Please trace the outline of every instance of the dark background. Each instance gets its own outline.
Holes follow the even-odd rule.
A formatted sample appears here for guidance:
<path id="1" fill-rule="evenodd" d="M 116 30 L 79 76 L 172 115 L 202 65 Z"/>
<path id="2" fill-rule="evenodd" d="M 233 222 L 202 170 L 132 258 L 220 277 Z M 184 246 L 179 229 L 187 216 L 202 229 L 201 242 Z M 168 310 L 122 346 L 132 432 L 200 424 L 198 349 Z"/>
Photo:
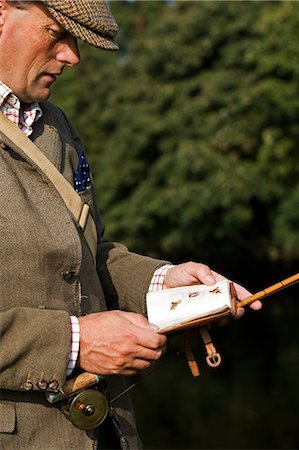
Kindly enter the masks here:
<path id="1" fill-rule="evenodd" d="M 65 74 L 55 88 L 52 99 L 69 115 L 83 138 L 91 164 L 100 209 L 105 219 L 107 234 L 113 239 L 125 243 L 131 250 L 179 263 L 190 259 L 204 262 L 256 292 L 297 272 L 299 265 L 299 160 L 299 10 L 297 2 L 214 2 L 112 1 L 110 6 L 120 25 L 119 42 L 122 49 L 114 54 L 82 45 L 82 64 Z M 218 369 L 206 367 L 200 336 L 193 336 L 193 346 L 201 368 L 200 378 L 192 379 L 180 345 L 170 345 L 168 353 L 150 374 L 144 373 L 133 392 L 139 428 L 146 449 L 298 449 L 298 284 L 265 299 L 262 312 L 249 311 L 239 322 L 231 319 L 223 326 L 213 326 L 211 333 L 224 361 Z"/>

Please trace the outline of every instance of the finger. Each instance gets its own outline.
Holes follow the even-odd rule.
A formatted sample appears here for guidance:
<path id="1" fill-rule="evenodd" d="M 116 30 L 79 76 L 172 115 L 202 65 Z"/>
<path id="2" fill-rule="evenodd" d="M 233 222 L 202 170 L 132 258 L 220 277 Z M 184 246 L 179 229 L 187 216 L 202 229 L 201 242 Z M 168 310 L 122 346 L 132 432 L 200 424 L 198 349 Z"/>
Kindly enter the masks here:
<path id="1" fill-rule="evenodd" d="M 262 303 L 258 300 L 254 302 L 250 305 L 250 307 L 251 309 L 256 310 L 260 310 L 262 307 Z"/>
<path id="2" fill-rule="evenodd" d="M 197 279 L 202 282 L 202 283 L 207 285 L 211 285 L 216 283 L 216 278 L 212 270 L 206 265 L 201 263 L 197 263 L 195 266 L 195 271 Z"/>
<path id="3" fill-rule="evenodd" d="M 164 346 L 162 349 L 162 347 L 156 350 L 148 349 L 143 347 L 139 347 L 139 348 L 135 356 L 134 362 L 136 360 L 140 360 L 145 361 L 150 363 L 151 362 L 159 360 L 163 354 Z M 135 363 L 134 366 L 135 368 Z"/>
<path id="4" fill-rule="evenodd" d="M 218 281 L 227 280 L 228 278 L 219 273 L 212 270 L 211 269 L 212 274 L 214 277 L 216 281 Z"/>
<path id="5" fill-rule="evenodd" d="M 144 370 L 150 367 L 151 366 L 151 362 L 146 360 L 140 359 L 135 359 L 133 365 L 133 370 L 140 371 L 140 370 Z"/>
<path id="6" fill-rule="evenodd" d="M 160 352 L 151 352 L 140 350 L 140 354 L 132 359 L 122 366 L 117 368 L 112 371 L 114 374 L 125 375 L 133 375 L 137 373 L 137 371 L 144 370 L 148 368 L 153 364 L 159 360 L 163 353 L 161 349 Z M 144 357 L 140 356 L 140 355 L 144 355 Z"/>
<path id="7" fill-rule="evenodd" d="M 149 349 L 154 350 L 158 350 L 166 346 L 167 341 L 167 337 L 165 335 L 156 333 L 151 331 L 143 330 L 142 329 L 143 332 L 138 335 L 138 344 L 143 347 Z"/>
<path id="8" fill-rule="evenodd" d="M 146 369 L 148 367 L 154 362 L 160 359 L 164 351 L 164 347 L 155 350 L 149 349 L 138 345 L 129 354 L 125 345 L 123 349 L 119 345 L 119 353 L 111 361 L 110 357 L 104 366 L 107 374 L 114 374 L 116 375 L 125 374 L 125 373 L 130 375 L 134 373 L 129 373 L 132 369 L 133 371 Z"/>
<path id="9" fill-rule="evenodd" d="M 239 319 L 244 315 L 245 311 L 243 307 L 237 307 L 234 313 L 234 317 L 235 319 Z"/>
<path id="10" fill-rule="evenodd" d="M 239 300 L 243 300 L 251 296 L 251 294 L 247 289 L 240 285 L 236 283 L 233 283 L 234 285 L 237 296 L 237 297 Z"/>
<path id="11" fill-rule="evenodd" d="M 252 295 L 249 291 L 242 286 L 235 283 L 234 284 L 235 289 L 237 296 L 237 298 L 240 300 L 245 300 Z M 258 300 L 249 305 L 251 306 L 249 307 L 254 310 L 260 310 L 262 307 L 262 303 Z"/>
<path id="12" fill-rule="evenodd" d="M 152 362 L 141 359 L 135 359 L 132 364 L 132 366 L 128 366 L 128 367 L 123 369 L 121 373 L 123 375 L 134 375 L 138 373 L 138 371 L 145 370 L 149 368 L 152 364 Z"/>

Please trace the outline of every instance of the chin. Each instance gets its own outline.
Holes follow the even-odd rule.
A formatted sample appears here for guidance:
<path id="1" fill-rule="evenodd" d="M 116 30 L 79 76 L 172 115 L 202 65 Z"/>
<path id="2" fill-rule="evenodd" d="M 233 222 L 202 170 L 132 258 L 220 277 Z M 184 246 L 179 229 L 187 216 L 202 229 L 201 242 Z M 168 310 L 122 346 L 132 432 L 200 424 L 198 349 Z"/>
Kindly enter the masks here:
<path id="1" fill-rule="evenodd" d="M 43 102 L 47 100 L 50 96 L 51 92 L 50 88 L 46 87 L 43 88 L 32 92 L 28 92 L 27 98 L 25 99 L 26 98 L 20 99 L 27 103 L 38 102 Z"/>
<path id="2" fill-rule="evenodd" d="M 48 100 L 48 97 L 49 99 L 51 93 L 50 89 L 46 89 L 44 90 L 42 91 L 44 92 L 41 92 L 35 96 L 35 100 L 33 100 L 39 102 L 43 102 L 47 100 Z"/>

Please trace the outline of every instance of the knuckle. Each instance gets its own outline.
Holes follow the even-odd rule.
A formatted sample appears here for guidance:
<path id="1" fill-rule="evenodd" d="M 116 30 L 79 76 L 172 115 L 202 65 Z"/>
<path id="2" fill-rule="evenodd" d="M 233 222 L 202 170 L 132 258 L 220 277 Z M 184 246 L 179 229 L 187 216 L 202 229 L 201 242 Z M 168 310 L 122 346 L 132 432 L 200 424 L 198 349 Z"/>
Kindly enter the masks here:
<path id="1" fill-rule="evenodd" d="M 161 342 L 159 340 L 155 339 L 152 342 L 150 347 L 154 350 L 156 350 L 160 348 L 161 346 Z"/>
<path id="2" fill-rule="evenodd" d="M 208 266 L 207 265 L 202 263 L 198 263 L 198 266 L 200 270 L 204 271 L 208 270 Z M 196 264 L 194 263 L 193 263 L 194 265 Z"/>
<path id="3" fill-rule="evenodd" d="M 121 343 L 120 342 L 118 348 L 118 352 L 121 356 L 125 357 L 132 353 L 132 348 L 131 341 L 129 338 L 125 338 Z"/>
<path id="4" fill-rule="evenodd" d="M 157 347 L 160 347 L 166 343 L 167 339 L 167 337 L 165 335 L 161 334 L 155 333 L 155 335 Z"/>
<path id="5" fill-rule="evenodd" d="M 116 371 L 118 371 L 123 368 L 124 362 L 123 364 L 123 359 L 121 358 L 116 358 L 114 361 L 114 366 Z"/>
<path id="6" fill-rule="evenodd" d="M 166 346 L 167 338 L 166 336 L 161 336 L 161 337 L 158 342 L 156 348 L 162 349 L 161 348 L 165 346 Z"/>
<path id="7" fill-rule="evenodd" d="M 196 263 L 192 261 L 187 261 L 189 262 L 185 263 L 186 267 L 192 267 L 196 265 Z M 200 264 L 202 263 L 197 263 Z"/>

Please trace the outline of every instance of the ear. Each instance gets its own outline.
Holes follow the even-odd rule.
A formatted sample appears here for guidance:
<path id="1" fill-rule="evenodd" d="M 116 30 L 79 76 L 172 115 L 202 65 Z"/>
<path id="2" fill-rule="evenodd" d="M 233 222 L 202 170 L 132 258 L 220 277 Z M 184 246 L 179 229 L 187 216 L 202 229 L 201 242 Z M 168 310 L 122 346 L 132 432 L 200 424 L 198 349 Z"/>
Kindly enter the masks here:
<path id="1" fill-rule="evenodd" d="M 7 1 L 5 0 L 0 0 L 0 33 L 2 30 L 2 28 L 4 24 L 7 11 Z"/>

